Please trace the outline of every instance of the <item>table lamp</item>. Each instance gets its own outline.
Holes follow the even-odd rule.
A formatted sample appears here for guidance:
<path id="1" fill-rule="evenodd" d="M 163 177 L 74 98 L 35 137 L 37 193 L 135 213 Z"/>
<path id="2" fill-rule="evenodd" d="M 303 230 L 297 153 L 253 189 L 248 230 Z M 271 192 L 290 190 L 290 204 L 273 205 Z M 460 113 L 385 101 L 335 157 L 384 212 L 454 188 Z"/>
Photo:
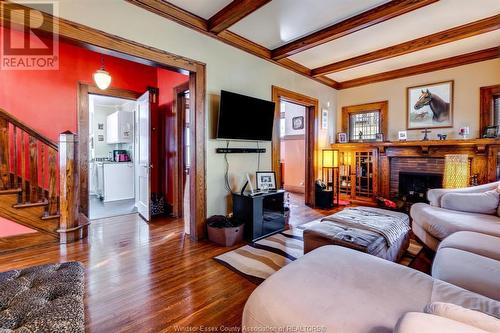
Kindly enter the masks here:
<path id="1" fill-rule="evenodd" d="M 336 197 L 338 205 L 339 199 L 339 183 L 338 178 L 339 156 L 339 151 L 332 149 L 323 149 L 322 152 L 322 161 L 323 175 L 323 179 L 327 186 L 331 184 L 332 188 L 334 192 L 334 198 Z M 331 180 L 330 179 L 330 170 L 332 171 Z M 324 175 L 326 170 L 326 176 Z"/>
<path id="2" fill-rule="evenodd" d="M 469 186 L 470 168 L 469 160 L 468 155 L 462 154 L 449 154 L 445 156 L 445 163 L 443 181 L 443 187 L 448 189 L 453 188 L 463 188 Z"/>

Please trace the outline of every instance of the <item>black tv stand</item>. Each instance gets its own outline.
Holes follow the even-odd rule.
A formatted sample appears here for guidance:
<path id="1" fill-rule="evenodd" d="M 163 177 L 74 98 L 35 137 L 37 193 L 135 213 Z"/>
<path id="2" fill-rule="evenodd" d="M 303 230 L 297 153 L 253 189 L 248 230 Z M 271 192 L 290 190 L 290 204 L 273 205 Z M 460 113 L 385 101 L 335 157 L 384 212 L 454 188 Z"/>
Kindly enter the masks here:
<path id="1" fill-rule="evenodd" d="M 262 193 L 257 196 L 244 195 L 233 193 L 233 216 L 237 219 L 245 223 L 245 239 L 249 241 L 253 242 L 273 234 L 285 230 L 284 201 L 284 195 L 285 191 L 279 190 L 275 192 Z"/>

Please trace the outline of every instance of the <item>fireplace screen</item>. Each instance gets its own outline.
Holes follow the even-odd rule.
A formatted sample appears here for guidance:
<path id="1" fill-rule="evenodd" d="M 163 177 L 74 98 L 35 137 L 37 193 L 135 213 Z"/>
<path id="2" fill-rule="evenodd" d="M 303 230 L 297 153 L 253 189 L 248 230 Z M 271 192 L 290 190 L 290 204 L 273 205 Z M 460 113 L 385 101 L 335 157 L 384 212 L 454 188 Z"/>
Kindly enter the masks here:
<path id="1" fill-rule="evenodd" d="M 427 202 L 427 190 L 435 188 L 441 188 L 442 186 L 443 177 L 441 174 L 427 173 L 403 172 L 399 172 L 399 196 L 404 200 L 410 202 Z"/>

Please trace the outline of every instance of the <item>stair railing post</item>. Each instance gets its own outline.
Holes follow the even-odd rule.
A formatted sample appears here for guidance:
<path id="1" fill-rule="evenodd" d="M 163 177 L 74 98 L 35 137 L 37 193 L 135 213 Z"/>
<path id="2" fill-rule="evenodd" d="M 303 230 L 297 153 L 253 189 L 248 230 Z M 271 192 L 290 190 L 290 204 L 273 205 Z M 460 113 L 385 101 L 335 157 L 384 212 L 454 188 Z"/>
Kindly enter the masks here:
<path id="1" fill-rule="evenodd" d="M 61 134 L 59 138 L 59 150 L 60 194 L 60 219 L 58 232 L 60 237 L 60 244 L 70 243 L 86 237 L 88 224 L 79 217 L 79 170 L 77 160 L 77 148 L 78 142 L 77 135 L 68 131 Z"/>

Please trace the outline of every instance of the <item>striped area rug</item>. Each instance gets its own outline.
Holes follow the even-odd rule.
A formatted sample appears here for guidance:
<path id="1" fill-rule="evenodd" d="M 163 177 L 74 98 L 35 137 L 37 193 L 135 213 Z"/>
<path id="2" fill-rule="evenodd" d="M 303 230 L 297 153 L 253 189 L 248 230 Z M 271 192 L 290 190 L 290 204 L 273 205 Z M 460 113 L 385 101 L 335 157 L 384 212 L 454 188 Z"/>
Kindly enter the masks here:
<path id="1" fill-rule="evenodd" d="M 252 244 L 243 246 L 239 248 L 215 257 L 216 261 L 245 277 L 254 283 L 259 284 L 282 267 L 302 256 L 303 256 L 303 230 L 307 227 L 320 222 L 317 220 L 267 237 Z M 411 238 L 409 248 L 399 263 L 408 267 L 415 257 L 419 254 L 423 247 Z"/>

